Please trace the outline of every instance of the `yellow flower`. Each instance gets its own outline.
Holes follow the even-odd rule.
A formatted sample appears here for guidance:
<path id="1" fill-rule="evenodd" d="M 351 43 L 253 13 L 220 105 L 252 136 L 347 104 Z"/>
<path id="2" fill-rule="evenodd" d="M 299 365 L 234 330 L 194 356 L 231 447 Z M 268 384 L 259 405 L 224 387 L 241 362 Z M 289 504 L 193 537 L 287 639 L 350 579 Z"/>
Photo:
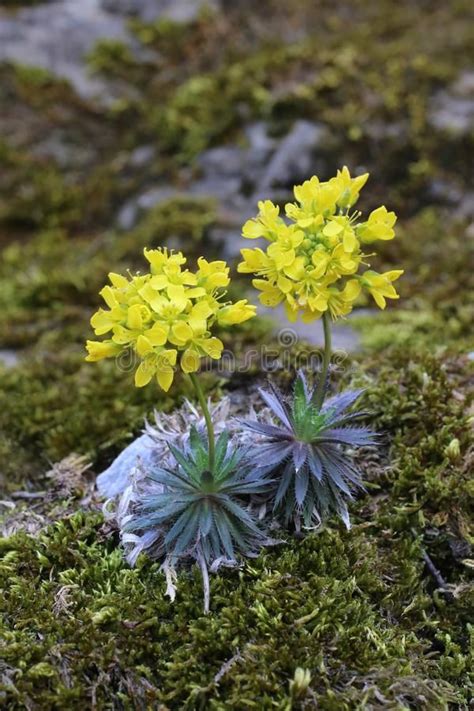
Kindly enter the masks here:
<path id="1" fill-rule="evenodd" d="M 217 320 L 220 325 L 227 326 L 242 323 L 253 317 L 256 313 L 256 306 L 248 304 L 247 300 L 241 300 L 233 304 L 231 304 L 222 308 L 217 315 Z"/>
<path id="2" fill-rule="evenodd" d="M 304 238 L 304 233 L 300 230 L 295 230 L 285 225 L 279 231 L 277 240 L 270 244 L 267 250 L 268 256 L 273 259 L 277 270 L 281 270 L 292 265 L 296 258 L 296 248 L 300 245 Z"/>
<path id="3" fill-rule="evenodd" d="M 229 269 L 225 261 L 220 260 L 218 261 L 209 262 L 203 257 L 199 257 L 198 262 L 197 283 L 205 288 L 207 292 L 211 292 L 215 289 L 227 287 L 230 282 L 229 273 Z"/>
<path id="4" fill-rule="evenodd" d="M 394 212 L 388 212 L 384 205 L 371 212 L 367 222 L 359 225 L 357 232 L 362 242 L 369 243 L 379 239 L 384 240 L 389 240 L 393 239 L 395 232 L 393 228 L 397 218 Z"/>
<path id="5" fill-rule="evenodd" d="M 211 333 L 215 325 L 226 326 L 241 323 L 253 317 L 256 309 L 244 299 L 234 303 L 224 298 L 229 281 L 229 269 L 224 261 L 209 262 L 202 257 L 198 260 L 198 271 L 192 272 L 184 267 L 187 259 L 180 253 L 174 254 L 165 249 L 143 251 L 150 265 L 150 273 L 129 278 L 113 273 L 109 275 L 111 285 L 104 287 L 100 293 L 109 309 L 99 309 L 90 320 L 98 336 L 113 331 L 108 341 L 87 341 L 87 360 L 92 361 L 114 356 L 130 348 L 140 360 L 135 375 L 135 386 L 142 387 L 155 378 L 162 390 L 168 390 L 172 384 L 180 353 L 179 366 L 186 373 L 197 372 L 203 357 L 220 359 L 223 348 L 222 342 Z"/>
<path id="6" fill-rule="evenodd" d="M 334 320 L 342 316 L 346 316 L 352 311 L 353 305 L 361 291 L 361 285 L 358 279 L 352 279 L 347 281 L 341 292 L 337 287 L 330 287 L 329 289 L 330 295 L 328 301 L 328 307 L 332 317 Z"/>
<path id="7" fill-rule="evenodd" d="M 159 385 L 164 391 L 168 391 L 174 379 L 174 367 L 176 363 L 177 351 L 172 349 L 157 352 L 151 351 L 145 355 L 137 369 L 135 375 L 135 385 L 138 387 L 143 387 L 149 383 L 154 376 L 155 376 Z"/>
<path id="8" fill-rule="evenodd" d="M 345 216 L 335 216 L 327 222 L 323 230 L 322 231 L 324 236 L 331 238 L 337 237 L 337 243 L 341 243 L 345 252 L 350 253 L 354 252 L 359 247 L 359 243 L 352 227 L 350 219 Z"/>
<path id="9" fill-rule="evenodd" d="M 368 173 L 353 178 L 345 165 L 332 179 L 322 182 L 315 176 L 294 188 L 295 202 L 284 206 L 289 225 L 280 218 L 278 208 L 269 201 L 259 202 L 259 213 L 256 218 L 247 222 L 243 231 L 244 237 L 252 239 L 264 236 L 270 243 L 265 250 L 258 248 L 241 250 L 243 261 L 238 266 L 239 272 L 254 274 L 253 286 L 260 291 L 259 299 L 264 306 L 275 307 L 283 302 L 290 321 L 300 316 L 307 321 L 320 318 L 328 309 L 335 320 L 350 313 L 364 283 L 357 276 L 361 264 L 366 264 L 367 255 L 362 254 L 360 242 L 369 242 L 379 239 L 391 239 L 394 235 L 395 214 L 383 206 L 373 211 L 366 222 L 360 222 L 361 212 L 350 212 L 368 178 Z M 381 287 L 378 281 L 373 285 L 374 295 L 380 305 L 385 298 L 397 298 L 388 276 Z M 374 273 L 368 272 L 367 288 Z"/>
<path id="10" fill-rule="evenodd" d="M 360 278 L 362 286 L 371 294 L 379 308 L 384 309 L 386 306 L 386 298 L 397 299 L 400 298 L 392 284 L 392 282 L 399 278 L 403 274 L 403 270 L 394 270 L 380 274 L 374 271 L 368 270 Z"/>
<path id="11" fill-rule="evenodd" d="M 345 165 L 342 169 L 337 171 L 337 175 L 334 181 L 338 183 L 340 191 L 340 194 L 337 201 L 338 206 L 344 208 L 352 207 L 358 200 L 360 191 L 368 180 L 369 174 L 367 173 L 364 174 L 355 178 L 351 178 L 348 168 Z"/>
<path id="12" fill-rule="evenodd" d="M 86 343 L 86 347 L 88 354 L 85 360 L 92 362 L 100 360 L 105 358 L 112 357 L 120 353 L 121 348 L 111 341 L 94 341 L 88 340 Z"/>
<path id="13" fill-rule="evenodd" d="M 274 308 L 284 300 L 285 295 L 280 288 L 263 279 L 255 279 L 251 281 L 255 288 L 262 292 L 259 296 L 259 299 L 263 306 Z"/>
<path id="14" fill-rule="evenodd" d="M 316 227 L 322 224 L 325 217 L 334 214 L 336 209 L 336 204 L 340 191 L 338 185 L 330 181 L 321 183 L 315 175 L 310 180 L 306 181 L 301 185 L 294 188 L 294 194 L 299 205 L 292 203 L 286 205 L 285 209 L 287 216 L 294 220 L 300 228 L 305 228 Z"/>
<path id="15" fill-rule="evenodd" d="M 274 205 L 269 199 L 265 201 L 259 201 L 258 205 L 259 209 L 259 213 L 256 218 L 252 218 L 244 224 L 242 232 L 245 238 L 252 239 L 263 237 L 271 242 L 281 226 L 284 226 L 284 222 L 279 216 L 279 207 Z"/>

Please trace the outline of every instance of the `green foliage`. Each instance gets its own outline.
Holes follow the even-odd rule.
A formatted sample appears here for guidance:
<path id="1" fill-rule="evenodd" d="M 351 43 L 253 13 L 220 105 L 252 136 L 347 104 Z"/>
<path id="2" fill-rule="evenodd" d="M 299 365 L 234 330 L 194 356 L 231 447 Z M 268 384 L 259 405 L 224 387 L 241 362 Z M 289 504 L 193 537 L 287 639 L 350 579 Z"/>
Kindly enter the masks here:
<path id="1" fill-rule="evenodd" d="M 472 318 L 474 311 L 474 278 L 472 270 L 465 267 L 474 262 L 474 243 L 469 233 L 469 225 L 463 220 L 453 222 L 447 226 L 442 210 L 432 208 L 423 210 L 414 218 L 400 226 L 397 244 L 383 245 L 383 263 L 406 265 L 401 292 L 400 309 L 387 309 L 385 313 L 355 318 L 354 323 L 361 331 L 363 343 L 372 349 L 381 350 L 392 344 L 403 346 L 430 346 L 440 351 L 453 344 L 464 353 L 474 348 L 474 338 L 472 328 Z"/>
<path id="2" fill-rule="evenodd" d="M 0 142 L 0 154 L 6 175 L 2 181 L 3 194 L 0 200 L 0 222 L 27 227 L 37 227 L 41 225 L 52 226 L 66 222 L 72 223 L 78 219 L 78 198 L 80 191 L 78 187 L 66 184 L 56 166 L 48 162 L 37 160 L 17 151 L 12 150 L 7 144 Z"/>
<path id="3" fill-rule="evenodd" d="M 119 65 L 122 69 L 127 68 L 130 70 L 136 63 L 129 46 L 119 40 L 106 38 L 98 41 L 89 54 L 87 58 L 90 69 L 95 72 L 107 72 L 108 76 L 113 76 L 115 67 Z"/>
<path id="4" fill-rule="evenodd" d="M 95 241 L 85 238 L 71 238 L 64 229 L 57 228 L 41 231 L 26 245 L 16 242 L 3 249 L 0 265 L 0 346 L 13 345 L 29 345 L 45 335 L 51 348 L 51 325 L 56 326 L 58 339 L 64 344 L 66 340 L 83 341 L 90 332 L 87 322 L 99 300 L 97 294 L 103 283 L 104 275 L 110 270 L 122 271 L 126 268 L 143 268 L 142 248 L 165 245 L 186 246 L 187 253 L 192 253 L 190 238 L 199 252 L 215 216 L 213 201 L 201 199 L 177 198 L 158 205 L 145 215 L 132 232 L 119 234 L 112 232 L 103 233 Z"/>
<path id="5" fill-rule="evenodd" d="M 72 452 L 87 454 L 100 467 L 115 454 L 142 428 L 145 416 L 151 414 L 153 407 L 169 409 L 173 401 L 156 389 L 138 390 L 133 387 L 131 372 L 121 371 L 115 363 L 103 363 L 94 368 L 84 362 L 85 354 L 80 346 L 72 346 L 58 354 L 51 353 L 8 370 L 0 370 L 0 450 L 3 454 L 1 472 L 9 487 L 16 489 L 28 479 L 35 480 L 48 468 L 48 463 L 60 460 Z M 182 389 L 177 383 L 174 396 L 179 398 Z"/>
<path id="6" fill-rule="evenodd" d="M 341 517 L 349 529 L 350 525 L 346 500 L 351 499 L 353 490 L 362 487 L 361 474 L 344 450 L 377 444 L 375 433 L 366 426 L 355 426 L 354 422 L 366 413 L 346 411 L 362 395 L 360 390 L 347 390 L 328 399 L 321 407 L 315 402 L 314 393 L 309 387 L 303 372 L 299 372 L 295 382 L 293 395 L 287 398 L 272 384 L 270 393 L 260 389 L 260 395 L 272 414 L 270 418 L 244 421 L 243 425 L 251 434 L 252 463 L 265 472 L 271 472 L 275 480 L 275 486 L 269 499 L 275 511 L 282 516 L 286 525 L 293 520 L 299 531 L 302 519 L 306 528 L 335 513 Z"/>
<path id="7" fill-rule="evenodd" d="M 198 576 L 191 574 L 184 578 L 173 607 L 163 596 L 165 583 L 155 564 L 141 562 L 131 571 L 111 541 L 104 541 L 97 514 L 78 514 L 49 528 L 36 540 L 19 533 L 3 544 L 4 616 L 10 627 L 6 657 L 5 691 L 10 708 L 20 708 L 32 697 L 39 708 L 82 708 L 93 699 L 99 708 L 113 703 L 140 704 L 144 707 L 162 704 L 171 709 L 203 707 L 238 710 L 245 706 L 288 708 L 294 698 L 330 711 L 380 703 L 424 709 L 446 709 L 448 702 L 462 704 L 467 691 L 469 656 L 466 646 L 466 622 L 451 629 L 451 620 L 462 614 L 462 598 L 450 606 L 440 601 L 436 606 L 423 579 L 417 543 L 400 533 L 385 542 L 378 528 L 355 527 L 352 533 L 329 529 L 261 556 L 241 571 L 227 571 L 212 579 L 213 615 L 201 616 Z M 308 685 L 296 684 L 298 666 L 312 674 Z M 403 571 L 393 576 L 395 561 L 403 561 Z"/>
<path id="8" fill-rule="evenodd" d="M 203 249 L 202 244 L 206 242 L 209 228 L 216 220 L 216 204 L 212 199 L 208 199 L 176 196 L 178 197 L 163 201 L 145 213 L 137 226 L 133 231 L 130 241 L 130 245 L 157 246 L 166 243 L 185 249 L 187 254 L 193 250 L 193 243 Z M 130 256 L 133 249 L 130 248 Z"/>
<path id="9" fill-rule="evenodd" d="M 134 534 L 134 559 L 143 549 L 156 558 L 165 557 L 174 568 L 185 558 L 196 559 L 203 573 L 205 610 L 209 610 L 208 567 L 225 559 L 233 563 L 240 556 L 256 555 L 268 540 L 248 508 L 248 496 L 267 492 L 270 486 L 261 473 L 244 461 L 244 451 L 234 448 L 225 430 L 216 441 L 214 462 L 210 455 L 208 444 L 193 426 L 187 446 L 182 450 L 170 444 L 170 449 L 177 464 L 175 469 L 156 468 L 138 483 L 138 491 L 133 494 L 133 506 L 122 528 L 122 532 Z"/>

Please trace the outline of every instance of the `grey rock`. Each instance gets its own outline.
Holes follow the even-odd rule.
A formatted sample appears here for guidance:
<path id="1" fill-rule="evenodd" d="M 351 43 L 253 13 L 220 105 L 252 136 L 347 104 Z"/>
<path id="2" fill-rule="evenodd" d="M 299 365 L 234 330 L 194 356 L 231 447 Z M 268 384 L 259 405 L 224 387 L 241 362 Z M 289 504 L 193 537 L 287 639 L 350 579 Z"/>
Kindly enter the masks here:
<path id="1" fill-rule="evenodd" d="M 198 158 L 197 163 L 200 168 L 205 174 L 212 175 L 216 177 L 239 177 L 241 174 L 245 152 L 237 146 L 222 146 L 210 149 L 202 153 Z"/>
<path id="2" fill-rule="evenodd" d="M 271 158 L 266 169 L 258 183 L 258 193 L 264 195 L 273 187 L 286 187 L 306 178 L 311 174 L 314 161 L 313 153 L 316 147 L 324 143 L 328 135 L 327 128 L 323 125 L 299 119 L 294 125 L 291 131 L 281 142 Z"/>
<path id="3" fill-rule="evenodd" d="M 58 165 L 63 168 L 83 168 L 92 163 L 95 157 L 95 150 L 93 146 L 84 144 L 78 145 L 77 142 L 72 143 L 61 129 L 56 128 L 54 132 L 41 138 L 31 147 L 30 151 L 33 156 L 40 158 L 52 159 Z"/>
<path id="4" fill-rule="evenodd" d="M 229 262 L 237 259 L 240 255 L 240 249 L 244 246 L 241 237 L 241 226 L 233 228 L 227 228 L 217 227 L 211 230 L 210 235 L 210 239 L 219 249 L 219 254 L 221 258 Z"/>
<path id="5" fill-rule="evenodd" d="M 88 97 L 101 95 L 106 90 L 106 86 L 102 81 L 90 77 L 84 63 L 85 57 L 99 39 L 106 37 L 124 40 L 128 37 L 123 18 L 104 12 L 99 0 L 61 0 L 25 9 L 21 9 L 13 15 L 0 10 L 0 61 L 11 61 L 44 68 L 70 81 L 80 95 Z"/>
<path id="6" fill-rule="evenodd" d="M 160 186 L 149 189 L 125 202 L 118 212 L 116 220 L 117 226 L 121 229 L 126 231 L 132 229 L 137 223 L 141 215 L 163 202 L 175 197 L 184 194 L 170 186 Z"/>
<path id="7" fill-rule="evenodd" d="M 290 346 L 294 345 L 300 340 L 315 346 L 321 347 L 324 342 L 324 335 L 322 321 L 320 320 L 308 324 L 301 321 L 289 323 L 283 306 L 281 305 L 274 309 L 266 308 L 254 300 L 253 294 L 249 299 L 258 304 L 259 314 L 266 316 L 275 323 L 275 334 L 282 345 Z M 360 340 L 358 335 L 350 325 L 349 319 L 335 323 L 332 329 L 332 345 L 334 351 L 345 352 L 356 352 L 360 346 Z M 285 324 L 282 329 L 281 324 Z"/>
<path id="8" fill-rule="evenodd" d="M 142 145 L 144 146 L 139 146 L 132 151 L 129 158 L 129 163 L 132 167 L 137 168 L 142 167 L 148 164 L 152 161 L 156 154 L 156 148 L 152 145 Z"/>
<path id="9" fill-rule="evenodd" d="M 212 196 L 224 202 L 229 201 L 240 192 L 242 181 L 242 170 L 245 152 L 238 146 L 229 145 L 210 149 L 202 153 L 197 160 L 197 164 L 201 172 L 201 177 L 191 183 L 188 191 L 193 195 Z"/>
<path id="10" fill-rule="evenodd" d="M 0 349 L 0 364 L 8 368 L 14 367 L 19 363 L 19 358 L 15 350 L 8 349 Z"/>
<path id="11" fill-rule="evenodd" d="M 120 209 L 117 215 L 116 222 L 118 228 L 124 231 L 130 230 L 134 227 L 137 222 L 139 211 L 136 201 L 130 200 L 125 203 Z"/>
<path id="12" fill-rule="evenodd" d="M 241 177 L 234 177 L 220 178 L 214 175 L 200 179 L 192 183 L 189 189 L 190 194 L 197 196 L 213 197 L 225 202 L 230 202 L 239 194 L 241 186 Z"/>
<path id="13" fill-rule="evenodd" d="M 368 123 L 367 128 L 367 132 L 371 139 L 377 141 L 383 141 L 387 140 L 396 142 L 397 143 L 403 142 L 408 138 L 410 128 L 407 121 L 387 122 L 383 121 L 373 120 Z"/>
<path id="14" fill-rule="evenodd" d="M 100 493 L 104 498 L 113 498 L 122 493 L 129 483 L 131 474 L 139 465 L 144 468 L 148 468 L 156 464 L 156 444 L 150 436 L 146 434 L 142 434 L 121 452 L 121 453 L 106 470 L 97 477 L 97 486 Z"/>
<path id="15" fill-rule="evenodd" d="M 171 186 L 158 186 L 154 188 L 151 188 L 141 194 L 136 200 L 138 208 L 143 211 L 151 209 L 151 208 L 176 196 L 180 192 Z"/>
<path id="16" fill-rule="evenodd" d="M 456 205 L 460 203 L 463 194 L 461 189 L 455 183 L 439 178 L 435 178 L 430 182 L 429 191 L 430 198 L 444 204 L 452 205 Z"/>
<path id="17" fill-rule="evenodd" d="M 274 148 L 277 142 L 276 139 L 269 137 L 267 131 L 267 125 L 262 120 L 248 125 L 244 132 L 249 144 L 249 153 L 267 157 Z"/>
<path id="18" fill-rule="evenodd" d="M 461 220 L 474 220 L 474 190 L 469 192 L 465 193 L 454 212 L 454 218 Z"/>
<path id="19" fill-rule="evenodd" d="M 474 132 L 474 72 L 464 72 L 450 88 L 436 93 L 432 100 L 429 115 L 429 121 L 435 129 L 447 132 L 455 137 L 461 137 Z"/>
<path id="20" fill-rule="evenodd" d="M 212 9 L 218 9 L 218 5 L 217 0 L 101 0 L 101 6 L 108 12 L 128 16 L 134 16 L 139 18 L 145 22 L 152 22 L 161 16 L 175 21 L 184 23 L 189 22 L 196 18 L 202 8 L 206 6 Z"/>

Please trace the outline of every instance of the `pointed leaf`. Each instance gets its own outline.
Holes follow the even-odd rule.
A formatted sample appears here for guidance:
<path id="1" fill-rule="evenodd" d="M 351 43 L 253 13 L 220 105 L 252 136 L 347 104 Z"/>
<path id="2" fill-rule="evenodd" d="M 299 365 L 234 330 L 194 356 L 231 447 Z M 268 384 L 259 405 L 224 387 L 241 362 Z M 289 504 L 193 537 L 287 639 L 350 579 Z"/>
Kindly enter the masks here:
<path id="1" fill-rule="evenodd" d="M 289 412 L 283 401 L 282 395 L 279 400 L 279 394 L 272 386 L 273 393 L 270 393 L 262 389 L 259 389 L 259 393 L 266 404 L 270 409 L 291 432 L 292 428 Z"/>
<path id="2" fill-rule="evenodd" d="M 305 468 L 298 472 L 295 476 L 295 496 L 298 506 L 302 506 L 305 499 L 308 488 L 309 476 L 307 468 Z"/>

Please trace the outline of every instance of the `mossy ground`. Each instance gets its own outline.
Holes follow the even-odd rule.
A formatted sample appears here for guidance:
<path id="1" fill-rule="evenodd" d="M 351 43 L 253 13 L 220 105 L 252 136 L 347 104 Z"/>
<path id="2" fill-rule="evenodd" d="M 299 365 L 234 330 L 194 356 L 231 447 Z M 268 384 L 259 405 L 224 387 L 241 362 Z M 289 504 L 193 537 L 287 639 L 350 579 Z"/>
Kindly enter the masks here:
<path id="1" fill-rule="evenodd" d="M 268 0 L 261 4 L 239 2 L 224 16 L 205 13 L 191 25 L 133 23 L 133 31 L 146 48 L 160 51 L 152 62 L 139 60 L 116 43 L 101 43 L 89 62 L 123 90 L 124 99 L 105 109 L 77 97 L 67 84 L 38 69 L 1 65 L 2 130 L 0 192 L 0 349 L 17 349 L 21 361 L 13 368 L 0 367 L 0 450 L 6 515 L 2 565 L 5 649 L 2 655 L 2 688 L 7 708 L 49 709 L 210 708 L 427 709 L 468 708 L 473 695 L 472 588 L 473 406 L 473 330 L 473 228 L 430 190 L 434 180 L 466 193 L 472 165 L 473 136 L 434 130 L 428 122 L 432 97 L 455 81 L 472 60 L 473 37 L 469 3 L 284 3 Z M 145 179 L 175 180 L 183 166 L 194 171 L 193 158 L 209 146 L 242 139 L 242 124 L 257 117 L 266 121 L 276 136 L 301 117 L 329 124 L 335 141 L 324 151 L 328 175 L 342 163 L 367 166 L 372 173 L 363 210 L 383 201 L 402 215 L 397 240 L 384 246 L 379 265 L 405 268 L 399 303 L 382 314 L 359 317 L 365 351 L 348 359 L 332 385 L 366 384 L 366 402 L 386 443 L 379 453 L 361 457 L 369 492 L 351 507 L 354 529 L 348 533 L 336 521 L 301 540 L 294 538 L 236 570 L 212 577 L 212 614 L 204 618 L 198 572 L 183 573 L 176 602 L 170 605 L 158 566 L 143 559 L 133 571 L 123 561 L 114 530 L 103 520 L 92 479 L 138 431 L 153 407 L 172 408 L 189 389 L 180 380 L 170 396 L 131 387 L 131 376 L 109 364 L 84 364 L 83 343 L 107 271 L 141 268 L 140 251 L 144 245 L 180 244 L 192 255 L 213 253 L 208 231 L 219 220 L 216 205 L 205 199 L 179 198 L 152 209 L 131 232 L 118 231 L 113 220 L 123 200 L 142 186 L 145 176 L 127 160 L 134 147 L 152 142 L 156 150 Z M 246 378 L 207 376 L 206 385 L 215 391 L 253 387 L 258 371 Z M 67 157 L 46 158 L 35 147 L 49 133 L 60 136 Z M 239 351 L 259 340 L 262 330 L 252 326 L 231 345 Z M 74 460 L 52 469 L 52 465 L 74 452 L 88 457 L 89 471 Z M 310 671 L 309 685 L 298 683 L 297 667 Z"/>

